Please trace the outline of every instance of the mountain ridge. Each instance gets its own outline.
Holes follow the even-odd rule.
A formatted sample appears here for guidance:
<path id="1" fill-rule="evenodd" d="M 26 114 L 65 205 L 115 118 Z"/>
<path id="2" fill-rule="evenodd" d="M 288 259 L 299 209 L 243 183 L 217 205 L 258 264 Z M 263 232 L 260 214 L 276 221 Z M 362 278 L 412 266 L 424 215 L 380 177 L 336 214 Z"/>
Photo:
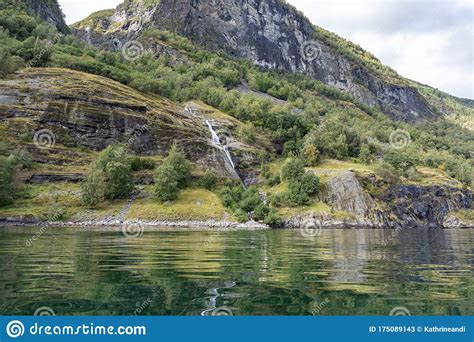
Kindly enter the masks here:
<path id="1" fill-rule="evenodd" d="M 103 36 L 103 41 L 92 42 L 100 46 L 113 48 L 112 41 L 118 38 L 130 40 L 135 39 L 146 29 L 152 27 L 176 32 L 214 52 L 223 52 L 233 57 L 248 59 L 256 65 L 276 70 L 302 73 L 315 78 L 326 84 L 346 92 L 365 105 L 380 107 L 383 111 L 396 119 L 412 122 L 422 119 L 432 119 L 436 117 L 436 112 L 415 89 L 403 77 L 393 78 L 394 72 L 384 66 L 372 55 L 348 42 L 354 48 L 350 51 L 342 44 L 339 51 L 333 46 L 343 42 L 342 38 L 321 29 L 317 29 L 303 14 L 284 2 L 275 0 L 215 1 L 162 0 L 150 3 L 137 1 L 119 5 L 112 17 L 102 17 L 100 21 L 105 24 L 105 29 L 101 33 L 94 25 L 88 26 L 87 20 L 74 25 L 74 32 L 83 37 L 85 28 Z M 367 63 L 377 63 L 390 81 L 385 80 L 367 67 Z M 365 63 L 350 55 L 353 50 L 368 57 Z"/>

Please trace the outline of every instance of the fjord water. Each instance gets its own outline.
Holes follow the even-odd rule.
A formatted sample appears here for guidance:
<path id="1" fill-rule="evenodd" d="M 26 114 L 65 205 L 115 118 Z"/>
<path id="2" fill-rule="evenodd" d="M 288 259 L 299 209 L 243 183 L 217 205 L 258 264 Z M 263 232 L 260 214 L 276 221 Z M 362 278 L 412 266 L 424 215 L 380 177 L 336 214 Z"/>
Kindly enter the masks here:
<path id="1" fill-rule="evenodd" d="M 86 231 L 74 229 L 0 228 L 0 315 L 32 315 L 39 309 L 43 313 L 53 312 L 57 315 L 210 315 L 214 314 L 253 315 L 387 315 L 392 311 L 396 314 L 408 310 L 411 315 L 472 315 L 473 281 L 474 230 L 403 230 L 399 232 L 387 230 L 324 230 L 318 237 L 304 237 L 296 230 L 252 231 L 146 231 L 142 237 L 132 238 L 124 236 L 121 231 Z"/>

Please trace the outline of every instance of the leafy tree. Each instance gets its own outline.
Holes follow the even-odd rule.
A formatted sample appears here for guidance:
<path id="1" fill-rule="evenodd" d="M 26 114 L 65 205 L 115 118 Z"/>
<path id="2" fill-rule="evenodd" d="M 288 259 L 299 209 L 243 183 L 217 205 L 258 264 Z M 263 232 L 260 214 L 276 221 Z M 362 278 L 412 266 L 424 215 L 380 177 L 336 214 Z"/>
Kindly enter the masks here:
<path id="1" fill-rule="evenodd" d="M 155 195 L 160 201 L 164 202 L 177 199 L 180 190 L 187 186 L 191 177 L 191 168 L 189 163 L 176 144 L 174 144 L 171 148 L 167 157 L 159 167 L 157 168 L 155 178 Z"/>
<path id="2" fill-rule="evenodd" d="M 99 168 L 96 161 L 90 168 L 81 186 L 81 196 L 83 204 L 89 208 L 94 208 L 105 199 L 105 189 L 106 185 L 105 176 L 104 172 Z"/>
<path id="3" fill-rule="evenodd" d="M 126 148 L 122 145 L 111 145 L 101 152 L 97 160 L 93 162 L 82 185 L 82 200 L 87 206 L 94 207 L 104 199 L 115 199 L 127 197 L 132 191 L 134 187 L 133 175 L 129 159 Z"/>
<path id="4" fill-rule="evenodd" d="M 303 158 L 306 166 L 310 167 L 318 165 L 321 159 L 320 153 L 318 149 L 317 149 L 315 145 L 306 143 L 308 144 L 304 145 L 302 153 Z"/>
<path id="5" fill-rule="evenodd" d="M 418 162 L 418 158 L 415 152 L 408 150 L 401 150 L 391 149 L 384 155 L 384 160 L 395 168 L 399 172 L 405 174 L 410 168 L 414 168 Z"/>
<path id="6" fill-rule="evenodd" d="M 180 189 L 177 172 L 170 163 L 165 163 L 157 168 L 155 179 L 155 194 L 158 200 L 162 202 L 176 200 L 178 197 Z"/>

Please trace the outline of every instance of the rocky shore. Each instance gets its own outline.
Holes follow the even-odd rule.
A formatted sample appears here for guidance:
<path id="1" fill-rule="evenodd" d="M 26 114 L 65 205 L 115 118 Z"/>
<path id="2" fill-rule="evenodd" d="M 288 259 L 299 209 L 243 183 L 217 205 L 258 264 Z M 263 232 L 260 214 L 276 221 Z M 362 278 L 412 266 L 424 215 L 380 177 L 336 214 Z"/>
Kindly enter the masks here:
<path id="1" fill-rule="evenodd" d="M 32 217 L 24 216 L 26 217 L 0 217 L 0 226 L 13 227 L 28 227 L 35 226 L 39 227 L 76 228 L 86 228 L 90 229 L 107 228 L 121 228 L 133 230 L 138 229 L 176 229 L 180 228 L 190 230 L 231 230 L 235 229 L 252 230 L 259 230 L 272 229 L 267 225 L 254 221 L 250 221 L 246 223 L 241 223 L 229 221 L 218 221 L 214 220 L 200 221 L 176 221 L 156 220 L 152 221 L 142 220 L 90 220 L 82 221 L 50 222 L 42 221 Z M 323 215 L 310 214 L 306 216 L 299 216 L 285 220 L 280 228 L 289 229 L 303 229 L 308 231 L 322 229 L 398 229 L 402 228 L 415 229 L 419 228 L 444 229 L 467 229 L 474 228 L 474 223 L 470 222 L 465 222 L 454 216 L 447 216 L 442 225 L 428 224 L 414 227 L 404 222 L 376 220 L 371 220 L 366 218 L 354 219 L 338 219 Z"/>

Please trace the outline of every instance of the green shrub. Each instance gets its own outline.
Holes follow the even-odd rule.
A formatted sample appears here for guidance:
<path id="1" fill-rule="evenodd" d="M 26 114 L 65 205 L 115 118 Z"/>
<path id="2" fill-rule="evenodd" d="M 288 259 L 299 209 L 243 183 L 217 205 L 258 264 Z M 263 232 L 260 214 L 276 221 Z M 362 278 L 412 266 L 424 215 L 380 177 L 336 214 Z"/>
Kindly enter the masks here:
<path id="1" fill-rule="evenodd" d="M 418 161 L 418 157 L 413 153 L 409 150 L 400 150 L 390 149 L 384 156 L 384 161 L 388 163 L 394 167 L 397 171 L 405 175 L 408 170 L 417 166 Z"/>
<path id="2" fill-rule="evenodd" d="M 170 163 L 165 163 L 157 169 L 155 177 L 155 194 L 156 198 L 162 202 L 171 201 L 177 199 L 179 194 L 180 188 L 178 179 L 179 177 L 176 171 Z"/>
<path id="3" fill-rule="evenodd" d="M 137 156 L 131 158 L 130 161 L 132 171 L 137 172 L 144 170 L 153 170 L 156 168 L 156 164 L 154 160 L 149 158 L 142 158 Z"/>
<path id="4" fill-rule="evenodd" d="M 222 202 L 224 206 L 232 210 L 239 222 L 245 222 L 252 218 L 258 221 L 264 222 L 268 221 L 270 226 L 270 223 L 277 222 L 279 218 L 276 212 L 271 210 L 267 204 L 265 204 L 257 188 L 255 187 L 249 187 L 248 189 L 244 189 L 242 185 L 233 187 L 227 186 L 221 191 L 220 196 Z"/>
<path id="5" fill-rule="evenodd" d="M 155 176 L 155 194 L 157 199 L 163 202 L 174 200 L 178 198 L 179 192 L 180 190 L 185 188 L 189 183 L 191 176 L 191 168 L 190 164 L 185 157 L 176 144 L 174 144 L 171 148 L 167 157 L 159 167 L 157 168 Z"/>
<path id="6" fill-rule="evenodd" d="M 68 218 L 67 209 L 63 207 L 55 207 L 51 212 L 47 213 L 47 220 L 50 222 L 59 222 L 64 221 Z"/>
<path id="7" fill-rule="evenodd" d="M 399 182 L 400 180 L 400 176 L 398 172 L 392 165 L 385 162 L 382 162 L 377 164 L 374 171 L 377 176 L 381 177 L 384 182 L 388 184 L 395 184 Z"/>
<path id="8" fill-rule="evenodd" d="M 358 158 L 360 162 L 365 164 L 369 164 L 374 161 L 374 157 L 371 150 L 369 145 L 367 144 L 363 144 L 361 147 L 360 152 Z"/>
<path id="9" fill-rule="evenodd" d="M 271 175 L 268 179 L 266 183 L 268 186 L 273 187 L 279 185 L 281 183 L 281 179 L 280 175 L 276 174 L 278 175 Z"/>
<path id="10" fill-rule="evenodd" d="M 248 144 L 251 144 L 255 142 L 256 138 L 256 131 L 255 126 L 251 123 L 248 123 L 240 125 L 237 131 L 237 136 L 238 134 L 239 139 Z"/>
<path id="11" fill-rule="evenodd" d="M 81 185 L 81 196 L 83 204 L 89 208 L 94 208 L 105 199 L 105 188 L 106 184 L 104 172 L 98 167 L 97 163 L 93 163 L 88 172 L 84 180 Z"/>
<path id="12" fill-rule="evenodd" d="M 242 194 L 242 198 L 239 204 L 239 207 L 247 212 L 253 212 L 257 207 L 263 203 L 259 192 L 257 188 L 255 187 L 250 187 Z"/>
<path id="13" fill-rule="evenodd" d="M 300 179 L 304 174 L 305 172 L 304 164 L 300 159 L 294 158 L 289 158 L 284 164 L 282 168 L 281 175 L 281 179 L 289 181 Z"/>
<path id="14" fill-rule="evenodd" d="M 0 156 L 0 206 L 4 206 L 12 204 L 14 199 L 13 183 L 13 179 L 15 167 L 15 159 L 13 156 L 7 157 Z"/>
<path id="15" fill-rule="evenodd" d="M 215 189 L 217 185 L 218 179 L 217 175 L 216 174 L 213 170 L 207 170 L 204 176 L 200 179 L 199 184 L 202 187 L 206 189 L 211 191 Z"/>
<path id="16" fill-rule="evenodd" d="M 273 208 L 271 208 L 269 212 L 267 214 L 264 220 L 264 223 L 272 227 L 279 227 L 282 225 L 283 221 L 276 210 Z"/>
<path id="17" fill-rule="evenodd" d="M 25 149 L 19 149 L 15 154 L 16 159 L 18 164 L 21 168 L 29 170 L 32 169 L 33 165 L 33 158 L 31 154 Z"/>
<path id="18" fill-rule="evenodd" d="M 97 160 L 93 162 L 82 185 L 82 200 L 85 205 L 92 208 L 105 199 L 111 199 L 126 198 L 132 191 L 134 187 L 133 176 L 129 158 L 126 149 L 123 145 L 111 145 L 101 152 Z"/>

